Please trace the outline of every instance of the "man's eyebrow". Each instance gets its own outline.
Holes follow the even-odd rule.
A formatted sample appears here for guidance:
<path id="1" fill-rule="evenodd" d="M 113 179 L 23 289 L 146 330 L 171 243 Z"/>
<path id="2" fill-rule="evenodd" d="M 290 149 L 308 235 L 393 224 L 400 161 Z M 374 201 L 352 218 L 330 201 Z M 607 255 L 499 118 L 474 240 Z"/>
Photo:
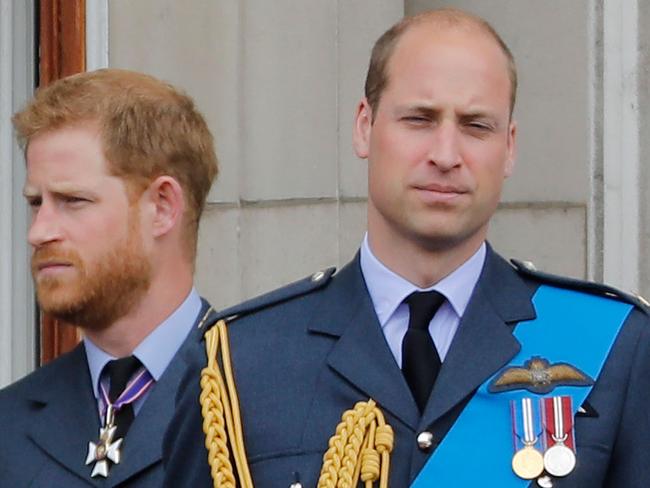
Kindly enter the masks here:
<path id="1" fill-rule="evenodd" d="M 460 116 L 462 118 L 493 118 L 493 116 L 487 111 L 486 111 L 478 109 L 476 110 L 472 110 L 465 112 L 461 113 Z"/>
<path id="2" fill-rule="evenodd" d="M 415 103 L 411 104 L 408 104 L 401 107 L 401 110 L 406 111 L 413 111 L 431 113 L 436 113 L 441 111 L 441 109 L 433 105 L 422 103 Z"/>
<path id="3" fill-rule="evenodd" d="M 60 195 L 82 193 L 87 194 L 92 192 L 87 189 L 83 189 L 78 185 L 71 183 L 62 182 L 60 183 L 55 183 L 47 185 L 47 191 L 54 194 L 62 194 Z M 42 192 L 35 188 L 30 186 L 26 185 L 23 190 L 23 195 L 28 198 L 40 196 Z"/>
<path id="4" fill-rule="evenodd" d="M 444 110 L 433 105 L 419 104 L 401 106 L 398 110 L 405 112 L 416 112 L 430 114 L 439 114 Z M 458 118 L 468 119 L 471 118 L 486 118 L 493 119 L 497 117 L 490 110 L 481 108 L 471 108 L 458 114 Z"/>
<path id="5" fill-rule="evenodd" d="M 23 187 L 23 191 L 22 193 L 25 198 L 32 198 L 40 196 L 40 192 L 35 188 L 27 185 Z"/>
<path id="6" fill-rule="evenodd" d="M 49 185 L 47 189 L 52 193 L 59 194 L 68 194 L 72 193 L 87 192 L 78 185 L 73 183 L 65 182 L 60 182 L 58 183 L 53 183 Z"/>

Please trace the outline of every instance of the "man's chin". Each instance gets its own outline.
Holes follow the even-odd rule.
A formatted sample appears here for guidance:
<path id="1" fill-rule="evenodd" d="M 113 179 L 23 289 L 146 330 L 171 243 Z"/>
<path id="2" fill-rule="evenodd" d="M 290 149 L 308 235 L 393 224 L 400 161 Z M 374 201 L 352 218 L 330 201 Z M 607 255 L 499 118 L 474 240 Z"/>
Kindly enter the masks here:
<path id="1" fill-rule="evenodd" d="M 94 293 L 77 288 L 73 290 L 69 289 L 52 291 L 37 290 L 37 298 L 41 311 L 58 321 L 88 330 L 99 331 L 106 329 L 114 322 L 128 313 L 147 288 L 132 288 L 128 298 L 121 297 L 118 301 L 114 297 L 99 293 Z"/>
<path id="2" fill-rule="evenodd" d="M 43 301 L 39 299 L 39 305 L 42 312 L 60 322 L 63 322 L 69 325 L 84 326 L 82 318 L 85 315 L 84 308 L 75 303 Z"/>
<path id="3" fill-rule="evenodd" d="M 485 232 L 481 229 L 475 230 L 468 232 L 461 229 L 447 228 L 440 226 L 436 228 L 429 228 L 412 234 L 412 240 L 419 242 L 420 248 L 433 252 L 447 252 L 457 250 L 466 247 L 471 247 L 475 244 L 480 244 L 485 238 Z"/>
<path id="4" fill-rule="evenodd" d="M 70 290 L 64 290 L 60 288 L 43 290 L 39 288 L 37 291 L 37 299 L 41 311 L 56 320 L 70 325 L 85 326 L 83 318 L 88 315 L 89 304 L 85 302 L 79 294 L 72 293 Z"/>
<path id="5" fill-rule="evenodd" d="M 87 330 L 101 331 L 109 327 L 114 319 L 114 317 L 99 316 L 93 308 L 89 306 L 82 307 L 68 306 L 63 306 L 60 305 L 47 308 L 40 308 L 43 312 L 57 321 L 57 322 Z"/>

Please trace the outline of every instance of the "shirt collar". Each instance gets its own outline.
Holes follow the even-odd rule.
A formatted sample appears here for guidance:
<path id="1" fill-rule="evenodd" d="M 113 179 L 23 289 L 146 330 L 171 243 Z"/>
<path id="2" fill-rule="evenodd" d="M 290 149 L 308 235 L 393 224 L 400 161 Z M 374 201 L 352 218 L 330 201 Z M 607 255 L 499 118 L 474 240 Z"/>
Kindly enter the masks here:
<path id="1" fill-rule="evenodd" d="M 473 255 L 459 267 L 440 281 L 429 288 L 420 288 L 389 269 L 373 254 L 366 233 L 360 252 L 360 264 L 366 284 L 381 326 L 385 326 L 388 321 L 398 307 L 408 295 L 415 291 L 424 291 L 435 290 L 444 295 L 459 318 L 463 315 L 479 277 L 484 264 L 486 253 L 486 246 L 484 242 Z"/>
<path id="2" fill-rule="evenodd" d="M 202 305 L 201 299 L 196 289 L 192 289 L 181 305 L 148 335 L 136 348 L 133 353 L 142 363 L 157 382 L 160 378 L 192 328 L 200 312 Z M 99 377 L 106 363 L 116 358 L 105 352 L 85 336 L 83 339 L 95 397 L 99 399 Z"/>

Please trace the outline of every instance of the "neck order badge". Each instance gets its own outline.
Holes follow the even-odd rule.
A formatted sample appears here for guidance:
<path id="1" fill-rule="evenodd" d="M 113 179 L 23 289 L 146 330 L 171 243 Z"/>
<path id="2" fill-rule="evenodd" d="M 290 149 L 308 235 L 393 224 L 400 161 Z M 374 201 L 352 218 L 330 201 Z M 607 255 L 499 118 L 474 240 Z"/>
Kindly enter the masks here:
<path id="1" fill-rule="evenodd" d="M 110 401 L 109 396 L 104 386 L 100 385 L 101 402 L 103 407 L 102 417 L 104 418 L 104 424 L 100 431 L 98 442 L 89 442 L 86 465 L 95 463 L 90 477 L 102 476 L 107 477 L 109 473 L 109 461 L 114 464 L 119 464 L 121 460 L 121 453 L 120 449 L 124 438 L 114 439 L 117 428 L 115 424 L 115 412 L 139 399 L 150 389 L 154 382 L 153 377 L 143 366 L 128 384 L 124 390 L 114 402 Z"/>
<path id="2" fill-rule="evenodd" d="M 513 433 L 510 401 L 521 403 L 527 397 L 539 409 L 539 399 L 551 391 L 536 393 L 521 389 L 494 393 L 487 388 L 502 372 L 498 372 L 480 387 L 443 441 L 412 484 L 411 488 L 477 486 L 485 484 L 485 473 L 490 473 L 491 484 L 502 487 L 527 487 L 531 481 L 517 476 L 513 470 Z M 553 364 L 561 363 L 573 365 L 591 378 L 597 378 L 622 325 L 632 309 L 631 305 L 600 297 L 544 285 L 539 287 L 532 300 L 538 316 L 535 320 L 518 324 L 513 334 L 521 344 L 521 349 L 508 366 L 520 366 L 535 357 L 546 358 Z M 556 454 L 551 449 L 566 447 L 572 418 L 594 385 L 584 382 L 562 384 L 553 389 L 552 397 L 563 397 L 547 406 L 545 412 L 552 408 L 553 425 L 546 419 L 546 432 L 550 431 L 552 445 L 547 451 L 547 459 L 541 458 L 542 466 L 549 472 L 556 468 L 558 473 L 565 472 L 572 463 L 567 452 L 560 453 L 560 462 L 556 461 Z M 541 453 L 533 463 L 538 470 Z M 539 413 L 549 419 L 551 413 Z M 466 454 L 459 459 L 458 451 Z M 565 397 L 572 397 L 569 404 Z M 571 412 L 566 411 L 570 403 Z"/>

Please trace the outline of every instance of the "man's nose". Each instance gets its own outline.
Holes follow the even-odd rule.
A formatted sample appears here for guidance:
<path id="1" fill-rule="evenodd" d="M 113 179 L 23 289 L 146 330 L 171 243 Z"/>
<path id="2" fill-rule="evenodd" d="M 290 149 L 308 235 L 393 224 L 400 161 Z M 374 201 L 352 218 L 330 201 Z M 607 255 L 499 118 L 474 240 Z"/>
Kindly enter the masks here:
<path id="1" fill-rule="evenodd" d="M 58 216 L 55 208 L 51 205 L 43 202 L 41 205 L 33 209 L 32 219 L 28 234 L 28 241 L 31 246 L 38 247 L 46 243 L 61 239 L 61 230 Z"/>
<path id="2" fill-rule="evenodd" d="M 450 121 L 443 121 L 434 129 L 431 140 L 431 145 L 429 153 L 429 159 L 431 163 L 435 165 L 442 171 L 448 171 L 461 164 L 460 139 L 461 135 L 456 124 Z"/>

